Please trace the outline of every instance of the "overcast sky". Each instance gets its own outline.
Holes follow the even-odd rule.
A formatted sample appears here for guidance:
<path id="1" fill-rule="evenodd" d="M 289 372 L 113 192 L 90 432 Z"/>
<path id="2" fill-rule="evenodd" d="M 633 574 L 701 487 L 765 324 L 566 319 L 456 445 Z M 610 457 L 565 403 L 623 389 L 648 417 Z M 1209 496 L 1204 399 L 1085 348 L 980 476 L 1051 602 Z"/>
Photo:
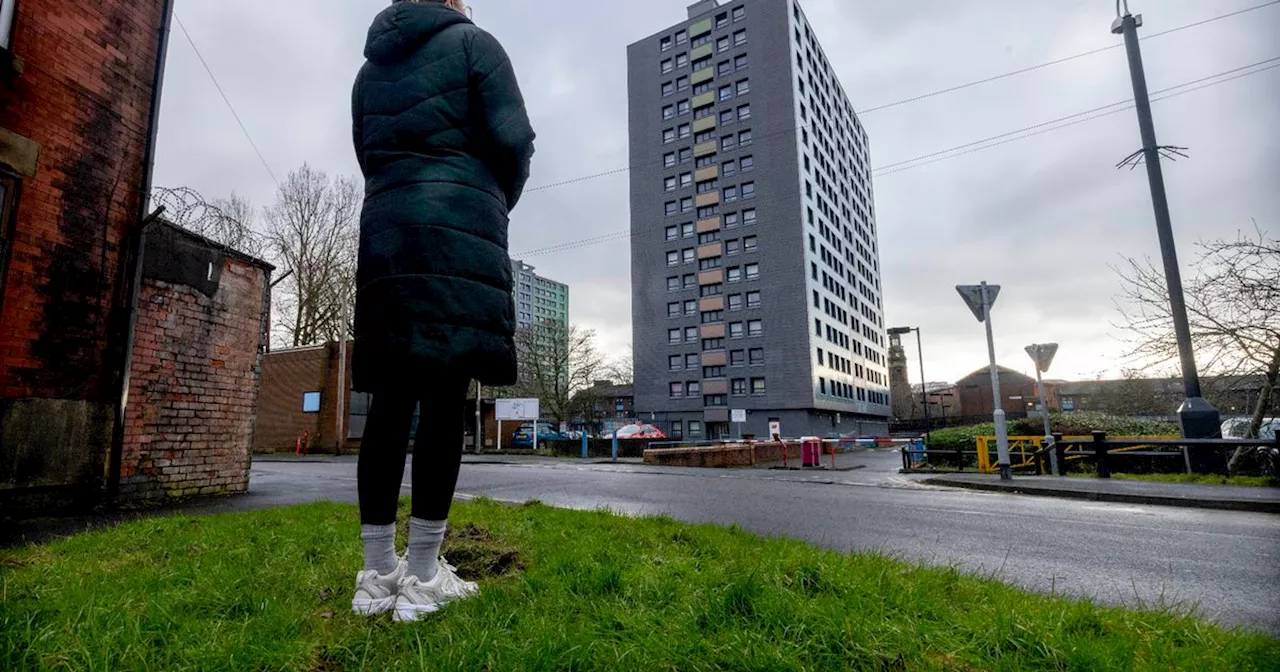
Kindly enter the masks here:
<path id="1" fill-rule="evenodd" d="M 1132 110 L 995 148 L 874 179 L 887 321 L 922 328 L 929 380 L 954 380 L 987 363 L 983 331 L 952 288 L 984 280 L 1005 286 L 993 317 L 1000 364 L 1031 373 L 1024 345 L 1057 340 L 1062 347 L 1050 376 L 1075 379 L 1118 374 L 1123 347 L 1115 337 L 1117 277 L 1109 267 L 1125 256 L 1159 255 L 1145 171 L 1117 171 L 1113 165 L 1140 146 Z M 358 174 L 350 139 L 350 85 L 360 66 L 367 27 L 386 0 L 178 0 L 176 9 L 277 177 L 305 163 L 335 173 Z M 802 4 L 856 108 L 864 109 L 1117 43 L 1109 31 L 1115 8 L 1110 1 L 803 0 Z M 684 18 L 687 0 L 559 0 L 472 0 L 477 23 L 500 38 L 514 61 L 539 139 L 530 187 L 627 166 L 626 45 Z M 1194 242 L 1249 227 L 1251 217 L 1270 232 L 1280 231 L 1280 68 L 1156 103 L 1154 110 L 1161 143 L 1190 147 L 1191 160 L 1164 165 L 1184 273 L 1194 266 Z M 1025 75 L 861 116 L 871 138 L 873 164 L 880 167 L 1132 97 L 1123 49 L 1118 49 Z M 212 199 L 236 191 L 260 207 L 273 199 L 275 187 L 180 31 L 176 29 L 168 52 L 156 184 L 192 187 Z M 1279 56 L 1280 4 L 1143 43 L 1151 90 L 1157 90 Z M 513 254 L 628 229 L 628 176 L 620 174 L 529 194 L 511 218 Z M 597 330 L 604 350 L 621 354 L 630 344 L 629 248 L 626 240 L 527 258 L 543 274 L 571 285 L 571 321 Z M 1263 0 L 1131 0 L 1133 11 L 1146 13 L 1144 33 L 1153 33 L 1258 4 Z"/>

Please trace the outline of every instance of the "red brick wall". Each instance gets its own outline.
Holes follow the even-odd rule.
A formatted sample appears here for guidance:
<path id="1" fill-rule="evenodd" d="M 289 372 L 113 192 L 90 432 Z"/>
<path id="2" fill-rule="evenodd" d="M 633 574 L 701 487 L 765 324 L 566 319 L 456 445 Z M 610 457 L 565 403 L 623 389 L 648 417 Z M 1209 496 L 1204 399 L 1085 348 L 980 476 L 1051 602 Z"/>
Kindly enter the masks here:
<path id="1" fill-rule="evenodd" d="M 309 433 L 312 449 L 316 448 L 320 439 L 320 413 L 303 413 L 303 395 L 308 392 L 322 391 L 322 407 L 332 404 L 333 396 L 327 388 L 328 382 L 327 373 L 330 357 L 325 345 L 310 348 L 272 352 L 264 356 L 261 392 L 253 448 L 258 453 L 292 452 L 295 448 L 296 440 L 305 433 Z"/>
<path id="2" fill-rule="evenodd" d="M 18 3 L 12 44 L 14 53 L 25 62 L 25 72 L 8 85 L 0 85 L 0 126 L 41 144 L 37 175 L 23 179 L 0 315 L 0 398 L 74 399 L 110 404 L 118 384 L 125 283 L 121 255 L 126 239 L 139 223 L 157 51 L 165 3 L 161 0 L 96 0 L 90 3 L 61 0 L 23 0 Z"/>
<path id="3" fill-rule="evenodd" d="M 211 298 L 188 286 L 146 279 L 141 293 L 130 377 L 130 396 L 126 414 L 125 440 L 120 491 L 123 498 L 136 499 L 243 492 L 247 490 L 250 453 L 260 378 L 260 347 L 264 345 L 266 272 L 261 268 L 228 256 L 216 292 Z"/>

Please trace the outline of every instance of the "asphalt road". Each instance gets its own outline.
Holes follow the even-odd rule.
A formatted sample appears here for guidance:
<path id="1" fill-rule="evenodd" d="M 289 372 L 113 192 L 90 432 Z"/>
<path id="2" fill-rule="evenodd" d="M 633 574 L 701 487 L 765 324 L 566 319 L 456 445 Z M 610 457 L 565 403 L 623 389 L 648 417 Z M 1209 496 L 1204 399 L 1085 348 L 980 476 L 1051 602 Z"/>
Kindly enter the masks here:
<path id="1" fill-rule="evenodd" d="M 468 458 L 459 482 L 459 494 L 587 509 L 607 508 L 625 514 L 665 514 L 690 522 L 734 523 L 760 534 L 794 537 L 837 550 L 877 550 L 936 565 L 955 565 L 971 573 L 988 575 L 1038 591 L 1081 595 L 1112 603 L 1196 605 L 1202 615 L 1228 625 L 1247 625 L 1280 634 L 1280 515 L 1099 503 L 935 488 L 894 473 L 900 459 L 895 451 L 842 455 L 842 465 L 865 465 L 859 470 L 821 473 L 762 470 L 663 469 L 636 464 L 608 464 L 526 458 Z M 220 505 L 230 508 L 266 506 L 319 499 L 355 501 L 355 462 L 343 460 L 326 463 L 255 462 L 250 496 Z"/>

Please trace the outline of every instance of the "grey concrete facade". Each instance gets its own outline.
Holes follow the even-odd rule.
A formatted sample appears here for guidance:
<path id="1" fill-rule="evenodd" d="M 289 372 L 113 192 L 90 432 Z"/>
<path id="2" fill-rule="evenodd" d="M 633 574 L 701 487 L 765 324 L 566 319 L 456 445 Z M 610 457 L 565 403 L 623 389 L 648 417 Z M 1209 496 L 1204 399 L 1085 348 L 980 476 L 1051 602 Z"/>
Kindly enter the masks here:
<path id="1" fill-rule="evenodd" d="M 689 19 L 628 46 L 632 231 L 633 339 L 637 410 L 642 418 L 683 439 L 704 439 L 743 433 L 765 435 L 770 419 L 782 422 L 783 435 L 884 434 L 889 414 L 888 376 L 866 138 L 798 5 L 789 0 L 738 0 L 721 4 L 705 1 L 691 6 Z M 749 412 L 742 428 L 728 423 L 731 408 Z"/>

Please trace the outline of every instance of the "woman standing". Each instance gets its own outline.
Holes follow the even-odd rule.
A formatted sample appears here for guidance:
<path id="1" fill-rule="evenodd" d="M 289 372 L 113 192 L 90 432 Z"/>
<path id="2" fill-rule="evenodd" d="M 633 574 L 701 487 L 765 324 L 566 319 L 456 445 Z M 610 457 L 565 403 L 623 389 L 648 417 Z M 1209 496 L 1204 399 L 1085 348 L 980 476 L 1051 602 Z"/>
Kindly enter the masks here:
<path id="1" fill-rule="evenodd" d="M 469 9 L 458 0 L 397 0 L 372 23 L 365 52 L 367 62 L 356 80 L 353 97 L 354 146 L 367 184 L 360 233 L 353 372 L 355 390 L 373 394 L 357 470 L 365 569 L 358 574 L 353 609 L 362 615 L 394 610 L 395 620 L 415 620 L 451 601 L 472 595 L 478 590 L 438 558 L 461 461 L 465 397 L 469 379 L 502 386 L 516 381 L 511 265 L 508 254 L 508 212 L 517 204 L 528 177 L 534 137 L 511 63 L 499 42 L 468 19 Z M 396 557 L 394 544 L 396 511 L 414 409 L 421 406 L 412 467 L 413 500 L 407 560 Z"/>

